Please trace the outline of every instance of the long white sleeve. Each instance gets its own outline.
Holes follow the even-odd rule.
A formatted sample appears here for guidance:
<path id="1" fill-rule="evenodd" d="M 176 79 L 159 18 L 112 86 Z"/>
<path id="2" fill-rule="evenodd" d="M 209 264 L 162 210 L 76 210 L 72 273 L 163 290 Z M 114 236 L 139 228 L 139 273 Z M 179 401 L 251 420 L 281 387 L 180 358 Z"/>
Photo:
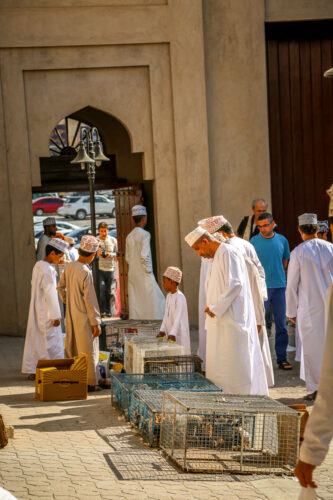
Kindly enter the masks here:
<path id="1" fill-rule="evenodd" d="M 147 273 L 153 273 L 151 256 L 150 241 L 150 235 L 147 231 L 146 233 L 142 239 L 142 241 L 141 256 L 140 254 L 142 264 L 145 269 Z"/>
<path id="2" fill-rule="evenodd" d="M 305 437 L 300 452 L 300 459 L 304 462 L 314 465 L 320 465 L 324 459 L 328 451 L 333 435 L 333 338 L 333 285 L 331 285 L 327 292 L 327 326 L 326 339 L 317 398 L 313 409 L 305 429 Z"/>
<path id="3" fill-rule="evenodd" d="M 45 300 L 45 304 L 47 312 L 48 318 L 53 321 L 61 318 L 61 313 L 57 295 L 55 280 L 52 272 L 52 268 L 50 266 L 45 272 L 43 277 L 42 284 Z"/>
<path id="4" fill-rule="evenodd" d="M 226 291 L 218 298 L 218 302 L 215 304 L 209 304 L 208 306 L 211 312 L 213 312 L 216 316 L 221 317 L 225 313 L 232 303 L 241 292 L 242 286 L 241 277 L 243 273 L 240 263 L 240 259 L 244 257 L 240 256 L 234 254 L 233 259 L 229 253 L 225 253 L 221 256 L 223 260 L 223 272 L 225 273 L 227 281 Z M 216 277 L 211 277 L 211 279 L 216 279 Z"/>
<path id="5" fill-rule="evenodd" d="M 182 296 L 178 294 L 177 294 L 174 301 L 174 308 L 172 316 L 172 320 L 168 333 L 168 335 L 172 335 L 176 337 L 181 332 L 182 328 L 183 307 L 182 306 Z"/>
<path id="6" fill-rule="evenodd" d="M 300 268 L 298 259 L 295 252 L 293 250 L 291 253 L 289 266 L 288 267 L 287 279 L 286 300 L 286 313 L 287 317 L 291 318 L 295 318 L 297 316 L 298 300 L 298 291 L 300 279 Z"/>

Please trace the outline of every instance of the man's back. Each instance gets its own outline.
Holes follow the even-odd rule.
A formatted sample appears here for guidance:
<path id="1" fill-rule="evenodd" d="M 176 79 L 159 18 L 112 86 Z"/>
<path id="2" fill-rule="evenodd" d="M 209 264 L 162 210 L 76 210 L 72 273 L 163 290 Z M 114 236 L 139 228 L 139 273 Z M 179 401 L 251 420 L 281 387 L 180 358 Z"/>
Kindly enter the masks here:
<path id="1" fill-rule="evenodd" d="M 146 231 L 140 227 L 135 227 L 128 235 L 126 239 L 126 252 L 125 256 L 126 260 L 129 265 L 129 273 L 134 274 L 145 272 L 146 273 L 152 272 L 151 252 L 150 247 L 150 233 Z"/>
<path id="2" fill-rule="evenodd" d="M 274 236 L 270 238 L 265 238 L 260 234 L 251 239 L 250 243 L 252 243 L 264 268 L 266 277 L 267 288 L 282 288 L 286 286 L 286 282 L 285 271 L 283 265 L 283 260 L 288 260 L 290 256 L 289 244 L 286 238 L 278 233 L 274 233 Z"/>

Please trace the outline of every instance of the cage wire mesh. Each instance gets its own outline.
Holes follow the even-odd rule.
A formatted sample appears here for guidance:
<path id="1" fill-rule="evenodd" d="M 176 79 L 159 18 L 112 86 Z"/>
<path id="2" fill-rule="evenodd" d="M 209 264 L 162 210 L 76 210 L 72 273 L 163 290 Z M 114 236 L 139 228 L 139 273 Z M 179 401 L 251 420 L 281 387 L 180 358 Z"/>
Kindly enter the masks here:
<path id="1" fill-rule="evenodd" d="M 159 390 L 164 391 L 171 388 L 174 390 L 207 391 L 220 391 L 221 389 L 212 382 L 198 373 L 184 373 L 180 374 L 176 373 L 162 374 L 136 374 L 119 373 L 111 375 L 111 403 L 119 409 L 125 416 L 129 420 L 131 420 L 131 415 L 132 407 L 135 408 L 135 397 L 131 398 L 135 390 Z"/>
<path id="2" fill-rule="evenodd" d="M 144 357 L 144 373 L 184 373 L 188 372 L 191 373 L 195 372 L 200 373 L 202 372 L 202 361 L 200 357 L 196 355 L 185 355 L 181 356 L 170 356 L 148 357 Z"/>
<path id="3" fill-rule="evenodd" d="M 300 430 L 300 413 L 266 396 L 242 396 L 219 393 L 209 393 L 175 392 L 170 390 L 163 393 L 163 397 L 160 441 L 160 446 L 168 457 L 178 465 L 183 471 L 190 472 L 253 474 L 262 474 L 291 475 L 298 459 Z"/>
<path id="4" fill-rule="evenodd" d="M 124 359 L 125 369 L 127 373 L 144 373 L 144 359 L 146 356 L 151 357 L 159 356 L 178 355 L 184 355 L 188 353 L 188 350 L 183 346 L 173 342 L 169 342 L 164 338 L 158 338 L 137 337 L 125 340 L 125 354 Z"/>
<path id="5" fill-rule="evenodd" d="M 124 363 L 124 344 L 126 338 L 131 338 L 135 336 L 141 337 L 154 338 L 160 332 L 161 320 L 103 320 L 102 327 L 105 331 L 107 348 L 110 352 L 110 361 L 119 362 Z"/>

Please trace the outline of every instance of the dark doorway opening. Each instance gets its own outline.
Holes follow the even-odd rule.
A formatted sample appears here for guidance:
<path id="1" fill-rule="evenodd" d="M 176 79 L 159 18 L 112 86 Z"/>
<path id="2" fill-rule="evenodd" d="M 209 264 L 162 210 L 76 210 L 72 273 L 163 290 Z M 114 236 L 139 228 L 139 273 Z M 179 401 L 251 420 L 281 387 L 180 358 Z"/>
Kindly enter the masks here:
<path id="1" fill-rule="evenodd" d="M 266 24 L 269 121 L 271 178 L 273 214 L 278 225 L 278 230 L 287 237 L 292 248 L 301 242 L 297 230 L 297 216 L 305 212 L 316 213 L 321 221 L 328 218 L 328 207 L 329 199 L 325 191 L 333 184 L 332 164 L 333 150 L 333 82 L 323 77 L 323 72 L 332 66 L 333 56 L 333 20 L 272 23 Z"/>

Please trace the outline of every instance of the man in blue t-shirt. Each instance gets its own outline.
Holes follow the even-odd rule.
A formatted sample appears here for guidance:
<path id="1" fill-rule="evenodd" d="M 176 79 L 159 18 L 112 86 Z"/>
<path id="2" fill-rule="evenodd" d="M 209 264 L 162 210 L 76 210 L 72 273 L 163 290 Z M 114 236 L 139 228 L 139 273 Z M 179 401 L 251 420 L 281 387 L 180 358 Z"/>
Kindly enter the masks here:
<path id="1" fill-rule="evenodd" d="M 250 241 L 253 245 L 264 268 L 266 277 L 266 283 L 268 291 L 268 299 L 265 303 L 265 308 L 271 304 L 275 321 L 276 332 L 275 343 L 275 349 L 279 368 L 285 370 L 291 370 L 292 366 L 288 363 L 286 352 L 288 344 L 288 336 L 286 322 L 286 301 L 285 297 L 286 285 L 286 272 L 290 255 L 289 245 L 287 239 L 283 236 L 274 232 L 275 223 L 271 214 L 267 212 L 259 215 L 257 226 L 261 233 L 253 237 Z"/>

